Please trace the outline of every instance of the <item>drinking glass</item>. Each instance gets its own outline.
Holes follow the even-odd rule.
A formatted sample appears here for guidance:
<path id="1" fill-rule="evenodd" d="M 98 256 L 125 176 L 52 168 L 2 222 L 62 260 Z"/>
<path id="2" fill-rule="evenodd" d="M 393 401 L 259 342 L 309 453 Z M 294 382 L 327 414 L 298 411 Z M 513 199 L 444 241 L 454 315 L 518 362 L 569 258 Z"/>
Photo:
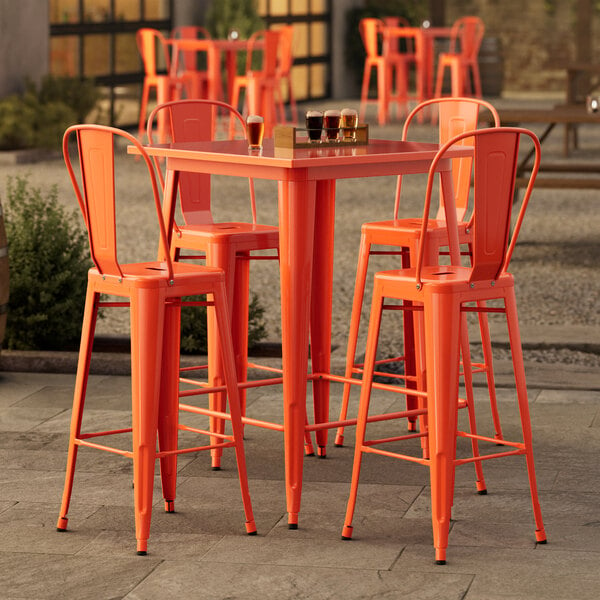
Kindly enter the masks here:
<path id="1" fill-rule="evenodd" d="M 344 108 L 341 112 L 341 125 L 343 137 L 343 141 L 356 141 L 356 131 L 358 124 L 358 115 L 356 110 L 348 108 Z"/>
<path id="2" fill-rule="evenodd" d="M 321 111 L 309 110 L 306 114 L 305 122 L 309 140 L 310 143 L 320 143 L 323 125 L 323 114 Z"/>
<path id="3" fill-rule="evenodd" d="M 248 144 L 250 149 L 262 149 L 262 145 L 264 133 L 264 120 L 262 116 L 256 115 L 249 115 L 246 120 L 247 128 L 247 134 Z"/>
<path id="4" fill-rule="evenodd" d="M 327 141 L 337 141 L 338 139 L 340 125 L 341 115 L 340 111 L 336 109 L 331 109 L 324 112 L 324 127 L 326 131 L 326 137 Z"/>

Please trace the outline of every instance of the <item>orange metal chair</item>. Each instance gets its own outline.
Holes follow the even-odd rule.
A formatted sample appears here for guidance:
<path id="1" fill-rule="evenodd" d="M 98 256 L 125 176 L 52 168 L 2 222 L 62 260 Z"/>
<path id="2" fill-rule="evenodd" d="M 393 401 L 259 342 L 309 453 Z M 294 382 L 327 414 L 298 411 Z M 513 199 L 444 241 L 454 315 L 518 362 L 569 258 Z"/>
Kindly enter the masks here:
<path id="1" fill-rule="evenodd" d="M 249 363 L 248 356 L 249 260 L 254 259 L 277 259 L 279 240 L 278 227 L 257 223 L 253 180 L 249 180 L 251 220 L 247 222 L 214 222 L 211 211 L 211 180 L 209 175 L 184 172 L 179 174 L 179 194 L 183 223 L 178 224 L 173 220 L 174 208 L 165 204 L 165 213 L 175 226 L 170 237 L 171 256 L 176 260 L 205 258 L 207 265 L 223 269 L 233 331 L 238 382 L 246 382 Z M 148 136 L 151 144 L 153 123 L 162 113 L 169 125 L 171 140 L 178 142 L 205 141 L 214 139 L 217 119 L 217 110 L 223 110 L 226 118 L 235 119 L 245 133 L 244 118 L 231 106 L 221 102 L 206 100 L 181 100 L 158 106 L 151 113 L 148 120 Z M 217 355 L 209 363 L 209 379 L 216 384 L 221 376 L 221 365 Z M 220 466 L 220 449 L 213 452 L 213 469 Z M 222 407 L 224 400 L 223 394 L 212 397 L 217 407 Z M 274 250 L 276 255 L 251 255 L 253 251 Z M 209 318 L 209 337 L 214 336 L 214 322 Z M 243 411 L 245 404 L 245 391 L 241 390 L 241 400 Z M 194 254 L 184 254 L 187 249 Z"/>
<path id="2" fill-rule="evenodd" d="M 402 178 L 398 177 L 398 182 L 393 217 L 390 221 L 364 223 L 361 228 L 361 236 L 347 351 L 345 378 L 362 372 L 362 365 L 355 364 L 357 343 L 370 255 L 399 255 L 405 269 L 414 264 L 421 241 L 421 220 L 417 218 L 399 218 L 400 200 Z M 481 108 L 490 112 L 497 126 L 501 125 L 495 108 L 486 101 L 470 98 L 442 98 L 427 101 L 420 104 L 411 111 L 404 124 L 402 139 L 408 140 L 411 123 L 423 113 L 437 107 L 439 114 L 439 143 L 443 144 L 461 132 L 476 129 Z M 470 365 L 468 339 L 464 339 L 463 350 L 464 369 L 468 395 L 472 394 L 471 373 L 481 371 L 486 373 L 496 436 L 500 439 L 502 434 L 497 407 L 493 374 L 491 345 L 486 313 L 480 313 L 480 326 L 485 363 Z M 456 214 L 459 224 L 459 237 L 461 244 L 471 244 L 472 223 L 468 215 L 469 192 L 471 187 L 472 158 L 453 159 L 452 167 Z M 436 218 L 427 221 L 428 247 L 427 260 L 433 264 L 437 263 L 438 255 L 448 245 L 443 199 L 440 195 Z M 379 363 L 405 360 L 405 375 L 415 375 L 413 339 L 413 319 L 411 313 L 405 313 L 405 353 L 403 357 L 384 360 Z M 350 393 L 350 384 L 345 384 L 343 393 L 340 420 L 346 419 Z M 344 428 L 337 429 L 335 445 L 343 446 Z M 374 245 L 395 247 L 399 250 L 372 250 Z M 409 419 L 410 430 L 416 430 L 416 415 Z M 409 399 L 409 406 L 414 406 L 417 398 Z"/>
<path id="3" fill-rule="evenodd" d="M 149 28 L 142 28 L 137 31 L 136 38 L 137 44 L 142 60 L 144 68 L 144 78 L 139 118 L 138 133 L 141 140 L 145 128 L 148 103 L 151 89 L 155 87 L 157 103 L 161 104 L 178 98 L 183 83 L 183 79 L 172 74 L 169 50 L 166 38 L 160 31 Z M 159 68 L 164 65 L 165 73 L 159 73 Z"/>
<path id="4" fill-rule="evenodd" d="M 351 489 L 342 537 L 350 540 L 362 457 L 367 452 L 408 460 L 430 467 L 432 523 L 436 563 L 445 564 L 454 488 L 454 472 L 457 465 L 505 456 L 524 455 L 526 460 L 538 542 L 544 543 L 546 539 L 538 497 L 533 457 L 531 428 L 513 278 L 507 271 L 539 166 L 541 145 L 534 134 L 522 128 L 492 128 L 463 133 L 451 139 L 441 148 L 430 169 L 422 219 L 421 240 L 429 237 L 428 218 L 436 167 L 443 158 L 448 148 L 464 142 L 474 146 L 474 206 L 472 252 L 472 265 L 461 266 L 457 230 L 453 223 L 451 203 L 447 204 L 446 220 L 452 265 L 428 265 L 426 243 L 421 244 L 413 268 L 376 273 L 359 410 Z M 418 388 L 422 391 L 419 412 L 428 419 L 427 431 L 419 435 L 426 437 L 430 458 L 422 458 L 376 447 L 383 443 L 414 437 L 410 435 L 383 439 L 366 439 L 367 421 L 407 417 L 410 411 L 373 417 L 368 415 L 378 336 L 386 299 L 402 300 L 401 309 L 421 311 L 424 324 L 425 378 Z M 504 313 L 507 319 L 516 384 L 516 391 L 524 441 L 508 442 L 458 430 L 457 420 L 460 346 L 464 312 L 481 310 Z M 528 136 L 534 145 L 535 161 L 521 207 L 511 236 L 511 215 L 520 140 Z M 475 446 L 474 456 L 456 459 L 456 437 L 468 438 Z M 477 447 L 479 441 L 508 446 L 507 450 L 480 457 Z M 487 300 L 501 300 L 504 307 L 489 309 L 475 304 Z M 404 387 L 396 391 L 409 395 L 415 391 Z"/>
<path id="5" fill-rule="evenodd" d="M 291 111 L 291 123 L 297 123 L 298 119 L 298 112 L 293 87 L 291 72 L 294 58 L 293 51 L 294 25 L 288 25 L 283 27 L 279 31 L 281 32 L 280 49 L 276 76 L 280 83 L 275 89 L 279 114 L 279 123 L 287 123 L 281 84 L 285 84 L 285 90 Z"/>
<path id="6" fill-rule="evenodd" d="M 146 554 L 151 518 L 155 460 L 160 459 L 165 508 L 169 513 L 174 510 L 177 453 L 209 449 L 212 445 L 190 449 L 177 450 L 177 429 L 207 433 L 178 424 L 179 329 L 181 297 L 206 293 L 212 297 L 221 345 L 224 378 L 229 400 L 230 415 L 198 408 L 194 412 L 231 419 L 233 435 L 222 436 L 218 442 L 220 447 L 235 447 L 248 534 L 256 532 L 248 488 L 240 408 L 223 272 L 219 269 L 173 262 L 167 253 L 162 261 L 122 264 L 117 256 L 114 144 L 117 136 L 136 147 L 148 169 L 159 227 L 161 248 L 168 248 L 167 231 L 162 217 L 158 187 L 152 163 L 139 142 L 131 135 L 118 129 L 94 125 L 77 125 L 66 130 L 63 143 L 64 158 L 88 231 L 92 258 L 95 266 L 90 269 L 72 414 L 65 484 L 57 529 L 63 532 L 67 527 L 67 520 L 78 448 L 84 446 L 110 451 L 133 459 L 135 519 L 138 554 Z M 82 433 L 82 419 L 97 313 L 101 306 L 129 306 L 131 318 L 132 428 L 100 432 Z M 97 443 L 98 436 L 132 433 L 132 450 L 122 450 Z M 69 139 L 76 137 L 81 172 L 78 178 L 73 168 L 69 152 Z M 100 302 L 101 293 L 124 298 L 125 302 Z"/>
<path id="7" fill-rule="evenodd" d="M 219 54 L 217 50 L 210 45 L 205 52 L 206 68 L 200 70 L 198 64 L 199 58 L 197 50 L 182 50 L 179 54 L 181 58 L 181 77 L 188 98 L 201 98 L 222 99 L 223 95 L 220 68 L 209 69 L 210 62 L 215 60 L 218 66 L 220 62 L 219 57 L 214 57 L 213 53 Z M 195 40 L 200 39 L 211 40 L 211 35 L 206 28 L 199 26 L 180 26 L 173 29 L 171 36 L 174 40 Z"/>
<path id="8" fill-rule="evenodd" d="M 485 29 L 484 22 L 477 16 L 467 16 L 459 19 L 453 24 L 450 41 L 450 48 L 448 53 L 441 53 L 438 58 L 438 67 L 435 91 L 435 97 L 441 97 L 444 78 L 445 69 L 449 67 L 451 76 L 451 96 L 463 96 L 474 95 L 478 98 L 482 98 L 481 81 L 478 62 L 478 56 Z M 471 84 L 471 74 L 473 79 L 473 88 Z"/>
<path id="9" fill-rule="evenodd" d="M 249 40 L 247 54 L 246 70 L 244 74 L 236 76 L 233 82 L 231 103 L 234 108 L 239 109 L 241 91 L 245 88 L 245 96 L 242 110 L 243 114 L 258 114 L 264 117 L 265 131 L 265 137 L 271 137 L 272 129 L 277 120 L 277 94 L 281 81 L 278 71 L 280 49 L 281 41 L 283 37 L 282 30 L 263 30 L 252 34 Z M 254 69 L 253 64 L 256 48 L 259 43 L 261 44 L 262 64 L 260 69 Z"/>
<path id="10" fill-rule="evenodd" d="M 380 49 L 380 36 L 383 32 L 384 24 L 380 19 L 366 18 L 360 20 L 359 27 L 360 34 L 366 53 L 364 66 L 359 115 L 359 121 L 364 122 L 366 117 L 367 103 L 372 102 L 377 102 L 378 108 L 378 123 L 384 125 L 387 121 L 388 107 L 391 102 L 396 102 L 398 106 L 405 108 L 408 99 L 407 80 L 408 74 L 407 57 L 402 53 L 383 53 Z M 377 97 L 374 101 L 369 99 L 369 88 L 372 70 L 376 69 L 377 81 Z M 396 91 L 392 89 L 392 81 L 395 72 Z"/>
<path id="11" fill-rule="evenodd" d="M 418 63 L 416 41 L 412 35 L 408 35 L 401 40 L 398 36 L 394 36 L 389 39 L 384 39 L 383 54 L 393 58 L 404 63 L 405 67 L 400 70 L 400 74 L 404 76 L 405 80 L 402 85 L 406 92 L 407 99 L 410 99 L 409 87 L 409 75 L 411 66 L 417 69 Z M 406 28 L 408 32 L 413 30 L 410 23 L 406 18 L 398 16 L 392 17 L 384 17 L 382 20 L 386 27 L 393 27 Z M 419 89 L 415 95 L 421 99 Z"/>

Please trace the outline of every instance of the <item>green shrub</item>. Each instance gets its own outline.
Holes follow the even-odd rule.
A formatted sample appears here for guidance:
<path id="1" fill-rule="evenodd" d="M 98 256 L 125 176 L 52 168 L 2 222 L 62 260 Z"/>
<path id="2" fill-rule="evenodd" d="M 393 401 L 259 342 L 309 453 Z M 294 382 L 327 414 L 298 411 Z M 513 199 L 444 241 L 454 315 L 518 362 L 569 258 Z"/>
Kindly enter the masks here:
<path id="1" fill-rule="evenodd" d="M 91 265 L 86 234 L 81 227 L 78 215 L 68 212 L 58 202 L 56 185 L 45 194 L 38 188 L 30 187 L 27 177 L 8 177 L 7 202 L 5 213 L 5 224 L 8 241 L 11 271 L 9 309 L 4 343 L 7 348 L 18 350 L 62 350 L 76 348 L 79 340 L 87 285 L 87 271 Z"/>
<path id="2" fill-rule="evenodd" d="M 181 312 L 181 352 L 185 354 L 205 354 L 207 350 L 206 307 L 184 306 Z M 257 297 L 254 294 L 251 299 L 249 307 L 248 340 L 248 346 L 252 347 L 267 336 L 264 321 L 264 308 L 260 305 Z M 187 298 L 184 300 L 203 300 L 204 296 L 203 297 Z"/>
<path id="3" fill-rule="evenodd" d="M 230 30 L 236 29 L 241 39 L 248 39 L 252 33 L 264 29 L 265 25 L 258 13 L 256 0 L 219 0 L 219 2 L 211 2 L 206 14 L 206 26 L 213 37 L 220 39 L 227 38 Z M 238 52 L 237 61 L 238 72 L 245 72 L 246 64 L 246 51 Z M 253 68 L 260 69 L 260 52 L 254 52 L 253 57 Z"/>
<path id="4" fill-rule="evenodd" d="M 258 13 L 256 5 L 256 0 L 221 0 L 218 2 L 211 2 L 206 15 L 206 24 L 212 36 L 216 38 L 226 38 L 231 29 L 237 29 L 242 40 L 246 39 L 254 32 L 264 28 L 264 24 Z"/>
<path id="5" fill-rule="evenodd" d="M 85 121 L 87 116 L 94 110 L 100 98 L 100 93 L 93 79 L 88 78 L 80 79 L 76 77 L 61 77 L 48 75 L 44 77 L 37 93 L 40 103 L 47 104 L 58 102 L 65 104 L 75 112 L 77 122 L 81 123 Z"/>
<path id="6" fill-rule="evenodd" d="M 0 150 L 18 149 L 35 147 L 36 139 L 36 133 L 33 124 L 37 117 L 35 108 L 28 103 L 24 102 L 23 96 L 12 95 L 0 100 Z"/>
<path id="7" fill-rule="evenodd" d="M 4 346 L 14 350 L 74 350 L 79 343 L 87 283 L 87 272 L 92 264 L 89 255 L 87 235 L 80 225 L 79 214 L 68 213 L 58 202 L 56 185 L 44 195 L 39 188 L 30 187 L 27 177 L 8 177 L 7 202 L 5 208 L 5 225 L 9 248 L 11 274 L 9 307 Z M 206 309 L 202 307 L 182 307 L 181 352 L 188 354 L 206 354 Z M 249 306 L 249 347 L 265 338 L 264 309 L 259 303 L 257 297 L 253 296 Z"/>
<path id="8" fill-rule="evenodd" d="M 32 82 L 28 82 L 24 93 L 12 95 L 0 100 L 0 150 L 10 150 L 30 148 L 60 149 L 63 133 L 67 127 L 75 123 L 84 121 L 86 117 L 96 105 L 99 98 L 99 93 L 91 80 L 81 80 L 74 78 L 48 76 L 43 79 L 39 91 Z"/>

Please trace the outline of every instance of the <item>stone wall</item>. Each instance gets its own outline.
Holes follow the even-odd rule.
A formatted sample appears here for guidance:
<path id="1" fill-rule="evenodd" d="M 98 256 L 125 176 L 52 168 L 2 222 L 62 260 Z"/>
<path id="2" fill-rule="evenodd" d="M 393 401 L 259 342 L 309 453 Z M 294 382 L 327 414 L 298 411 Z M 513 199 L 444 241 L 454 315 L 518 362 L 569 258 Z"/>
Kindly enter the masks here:
<path id="1" fill-rule="evenodd" d="M 504 77 L 503 88 L 504 92 L 534 92 L 541 91 L 562 92 L 565 88 L 565 64 L 575 60 L 575 44 L 576 0 L 453 0 L 446 2 L 446 23 L 450 24 L 458 17 L 471 14 L 480 16 L 486 25 L 486 36 L 497 38 L 500 42 Z M 595 41 L 600 23 L 600 12 L 596 10 L 593 14 L 592 31 L 592 61 L 600 63 L 600 57 L 594 60 L 594 52 L 598 50 L 598 45 Z"/>

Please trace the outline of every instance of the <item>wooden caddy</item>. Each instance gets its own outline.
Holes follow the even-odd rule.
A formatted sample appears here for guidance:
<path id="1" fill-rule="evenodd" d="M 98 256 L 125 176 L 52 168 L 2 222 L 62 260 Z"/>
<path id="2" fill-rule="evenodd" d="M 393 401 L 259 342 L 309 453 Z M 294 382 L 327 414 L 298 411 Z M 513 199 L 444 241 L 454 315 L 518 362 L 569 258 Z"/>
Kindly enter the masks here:
<path id="1" fill-rule="evenodd" d="M 342 139 L 335 141 L 326 141 L 322 140 L 318 143 L 308 141 L 307 129 L 289 126 L 279 125 L 274 127 L 273 131 L 274 141 L 274 146 L 281 148 L 312 148 L 316 149 L 323 148 L 336 148 L 368 145 L 368 124 L 359 124 L 356 129 L 356 135 L 354 140 L 348 141 Z"/>

